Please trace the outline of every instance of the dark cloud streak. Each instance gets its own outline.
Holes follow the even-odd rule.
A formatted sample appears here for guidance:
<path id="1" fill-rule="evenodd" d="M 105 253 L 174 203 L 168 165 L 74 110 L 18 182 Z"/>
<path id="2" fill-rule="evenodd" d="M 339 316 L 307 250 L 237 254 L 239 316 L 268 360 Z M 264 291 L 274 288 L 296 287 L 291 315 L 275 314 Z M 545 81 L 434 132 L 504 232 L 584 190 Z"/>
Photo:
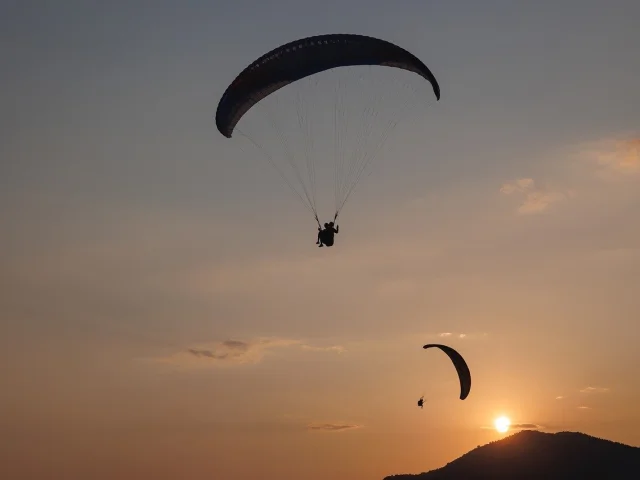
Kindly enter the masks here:
<path id="1" fill-rule="evenodd" d="M 515 429 L 543 429 L 543 427 L 539 425 L 528 423 L 524 423 L 522 424 L 514 424 L 510 425 L 510 428 Z"/>
<path id="2" fill-rule="evenodd" d="M 346 430 L 362 428 L 362 425 L 346 424 L 341 424 L 325 423 L 323 424 L 314 424 L 308 425 L 308 429 L 312 431 L 342 431 Z"/>

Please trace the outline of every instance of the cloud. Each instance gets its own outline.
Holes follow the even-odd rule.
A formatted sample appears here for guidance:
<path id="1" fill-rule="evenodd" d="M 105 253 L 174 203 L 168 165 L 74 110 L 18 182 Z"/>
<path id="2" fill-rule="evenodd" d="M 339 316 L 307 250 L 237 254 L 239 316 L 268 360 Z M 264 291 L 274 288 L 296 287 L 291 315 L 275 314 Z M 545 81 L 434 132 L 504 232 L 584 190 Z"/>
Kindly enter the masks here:
<path id="1" fill-rule="evenodd" d="M 523 203 L 518 207 L 517 212 L 523 215 L 541 213 L 549 209 L 551 205 L 571 197 L 575 194 L 572 190 L 565 193 L 541 188 L 537 186 L 532 178 L 519 178 L 512 182 L 506 183 L 501 186 L 500 192 L 506 195 L 511 195 L 515 193 L 521 194 L 525 196 Z"/>
<path id="2" fill-rule="evenodd" d="M 344 353 L 345 348 L 339 345 L 321 346 L 310 345 L 300 340 L 283 338 L 258 338 L 250 341 L 228 340 L 212 344 L 188 348 L 165 357 L 153 359 L 155 362 L 194 367 L 243 365 L 260 363 L 269 352 L 278 349 L 296 347 L 304 351 Z"/>
<path id="3" fill-rule="evenodd" d="M 333 432 L 349 430 L 363 428 L 362 425 L 353 424 L 335 423 L 313 423 L 309 424 L 307 428 L 311 431 L 326 431 Z"/>
<path id="4" fill-rule="evenodd" d="M 564 396 L 558 396 L 554 398 L 557 400 L 561 400 L 565 398 Z"/>
<path id="5" fill-rule="evenodd" d="M 594 387 L 590 386 L 580 390 L 579 389 L 580 393 L 605 393 L 609 392 L 609 388 L 601 387 Z"/>
<path id="6" fill-rule="evenodd" d="M 548 428 L 541 425 L 530 423 L 521 423 L 519 424 L 510 424 L 509 427 L 510 430 L 529 430 L 533 429 L 540 430 Z M 490 426 L 484 426 L 480 428 L 482 429 L 491 430 L 495 430 L 495 424 Z"/>
<path id="7" fill-rule="evenodd" d="M 200 349 L 190 348 L 186 351 L 197 357 L 206 358 L 214 360 L 224 360 L 239 359 L 248 353 L 251 347 L 251 345 L 247 343 L 233 340 L 230 340 L 219 343 L 219 348 L 214 351 L 205 349 Z"/>
<path id="8" fill-rule="evenodd" d="M 507 183 L 502 185 L 500 192 L 509 195 L 513 193 L 518 192 L 524 193 L 534 188 L 534 180 L 530 178 L 521 178 L 516 180 L 512 183 Z"/>
<path id="9" fill-rule="evenodd" d="M 589 409 L 591 409 L 591 407 L 585 406 L 579 406 L 576 408 L 584 410 Z"/>
<path id="10" fill-rule="evenodd" d="M 640 173 L 640 137 L 636 136 L 635 137 L 619 139 L 621 138 L 603 140 L 592 143 L 584 147 L 583 156 L 591 163 L 595 165 L 597 173 L 601 176 L 610 177 L 613 175 L 624 176 L 634 175 Z"/>
<path id="11" fill-rule="evenodd" d="M 325 347 L 323 347 L 313 346 L 304 344 L 300 346 L 303 350 L 318 352 L 328 352 L 332 351 L 340 354 L 341 353 L 345 352 L 346 350 L 343 346 L 337 345 Z"/>
<path id="12" fill-rule="evenodd" d="M 465 333 L 458 333 L 446 332 L 442 332 L 444 333 L 439 333 L 438 336 L 443 338 L 448 337 L 454 337 L 462 339 L 470 337 L 469 336 L 469 334 Z"/>
<path id="13" fill-rule="evenodd" d="M 521 424 L 514 424 L 510 425 L 511 430 L 512 429 L 542 429 L 545 428 L 541 426 L 536 424 L 530 423 L 523 423 Z"/>
<path id="14" fill-rule="evenodd" d="M 558 192 L 550 192 L 536 191 L 534 192 L 529 192 L 524 202 L 518 209 L 518 213 L 523 214 L 532 214 L 544 212 L 553 204 L 568 198 L 565 194 Z"/>
<path id="15" fill-rule="evenodd" d="M 313 432 L 336 432 L 364 428 L 365 425 L 342 421 L 330 422 L 323 422 L 314 420 L 306 415 L 291 413 L 286 413 L 281 415 L 282 418 L 291 425 L 295 425 L 298 428 Z"/>

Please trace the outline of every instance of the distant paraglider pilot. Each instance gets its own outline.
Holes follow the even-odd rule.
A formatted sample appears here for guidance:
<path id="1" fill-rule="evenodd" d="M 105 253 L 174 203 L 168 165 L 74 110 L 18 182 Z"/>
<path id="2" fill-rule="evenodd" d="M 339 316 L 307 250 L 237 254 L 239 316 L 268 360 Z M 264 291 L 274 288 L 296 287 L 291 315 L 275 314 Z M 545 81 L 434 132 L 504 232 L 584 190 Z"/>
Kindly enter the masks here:
<path id="1" fill-rule="evenodd" d="M 327 246 L 329 247 L 334 245 L 334 235 L 339 232 L 339 226 L 334 227 L 334 222 L 329 222 L 324 224 L 325 229 L 318 228 L 318 235 L 316 244 L 320 247 Z"/>
<path id="2" fill-rule="evenodd" d="M 418 400 L 417 404 L 421 409 L 423 408 L 424 400 L 424 396 L 423 396 Z"/>

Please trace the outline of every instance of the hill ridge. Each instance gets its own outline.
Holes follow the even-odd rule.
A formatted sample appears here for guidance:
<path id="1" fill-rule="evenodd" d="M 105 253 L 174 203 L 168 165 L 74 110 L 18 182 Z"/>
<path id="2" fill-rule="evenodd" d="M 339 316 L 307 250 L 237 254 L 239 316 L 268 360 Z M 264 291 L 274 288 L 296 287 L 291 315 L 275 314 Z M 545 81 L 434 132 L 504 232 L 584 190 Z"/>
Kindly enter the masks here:
<path id="1" fill-rule="evenodd" d="M 640 479 L 640 448 L 578 432 L 566 431 L 551 433 L 530 429 L 520 431 L 502 439 L 496 440 L 475 448 L 437 469 L 417 474 L 398 474 L 385 477 L 384 480 L 422 480 L 485 479 L 499 480 L 508 479 L 527 479 L 564 480 L 588 478 L 604 478 L 612 480 Z"/>

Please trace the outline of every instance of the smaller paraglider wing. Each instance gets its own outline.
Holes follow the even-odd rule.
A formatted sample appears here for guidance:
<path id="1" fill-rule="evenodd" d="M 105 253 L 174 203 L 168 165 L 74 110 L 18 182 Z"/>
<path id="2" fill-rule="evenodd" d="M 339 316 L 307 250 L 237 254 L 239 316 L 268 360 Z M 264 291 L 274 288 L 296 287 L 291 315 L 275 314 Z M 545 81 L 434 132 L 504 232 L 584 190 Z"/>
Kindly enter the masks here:
<path id="1" fill-rule="evenodd" d="M 460 395 L 460 399 L 463 400 L 469 395 L 471 386 L 471 377 L 469 368 L 462 356 L 454 349 L 448 346 L 440 344 L 428 344 L 423 346 L 424 349 L 435 347 L 439 348 L 447 354 L 456 368 L 459 378 L 461 391 Z"/>

